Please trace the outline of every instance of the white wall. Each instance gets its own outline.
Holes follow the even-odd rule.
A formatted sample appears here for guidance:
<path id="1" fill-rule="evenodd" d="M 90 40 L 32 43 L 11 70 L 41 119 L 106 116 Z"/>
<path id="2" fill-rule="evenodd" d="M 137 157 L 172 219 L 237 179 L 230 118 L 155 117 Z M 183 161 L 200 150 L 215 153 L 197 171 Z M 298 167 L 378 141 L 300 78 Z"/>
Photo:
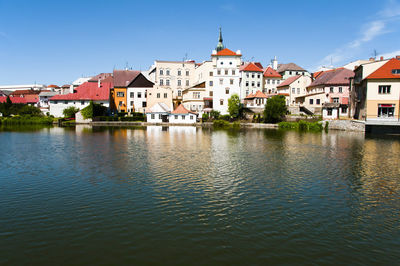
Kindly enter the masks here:
<path id="1" fill-rule="evenodd" d="M 162 115 L 164 114 L 158 113 L 148 113 L 146 114 L 147 120 L 147 122 L 150 123 L 160 123 L 164 122 L 162 120 Z M 152 114 L 155 117 L 153 118 L 152 119 Z"/>
<path id="2" fill-rule="evenodd" d="M 189 124 L 196 123 L 196 115 L 192 114 L 170 114 L 169 117 L 169 123 L 176 124 Z"/>
<path id="3" fill-rule="evenodd" d="M 134 111 L 137 112 L 145 113 L 145 109 L 148 107 L 143 107 L 143 102 L 147 103 L 146 96 L 146 92 L 148 88 L 140 88 L 136 87 L 134 88 L 127 88 L 127 109 L 130 111 L 134 106 Z M 141 96 L 140 99 L 138 96 L 140 92 Z M 132 92 L 134 97 L 131 97 Z M 133 106 L 132 104 L 133 101 Z"/>
<path id="4" fill-rule="evenodd" d="M 55 116 L 53 117 L 64 117 L 63 112 L 63 110 L 72 106 L 77 108 L 81 110 L 90 104 L 90 100 L 80 101 L 70 101 L 59 100 L 55 101 L 49 101 L 50 105 L 50 111 L 49 109 L 50 115 L 51 115 Z M 106 107 L 109 108 L 109 101 L 94 101 L 94 103 L 102 104 Z"/>

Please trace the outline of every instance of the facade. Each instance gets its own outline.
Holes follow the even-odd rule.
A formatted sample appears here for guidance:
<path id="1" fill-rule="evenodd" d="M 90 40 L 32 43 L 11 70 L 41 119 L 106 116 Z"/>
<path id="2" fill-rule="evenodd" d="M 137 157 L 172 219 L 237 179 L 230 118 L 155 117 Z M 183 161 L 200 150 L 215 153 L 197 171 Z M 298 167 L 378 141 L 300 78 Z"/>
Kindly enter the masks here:
<path id="1" fill-rule="evenodd" d="M 168 122 L 169 120 L 169 115 L 171 111 L 170 107 L 165 104 L 161 102 L 162 103 L 157 103 L 150 108 L 147 109 L 146 114 L 147 122 L 152 123 L 157 123 Z"/>
<path id="2" fill-rule="evenodd" d="M 277 93 L 277 87 L 282 81 L 282 76 L 275 70 L 271 67 L 269 66 L 264 70 L 263 75 L 264 82 L 263 87 L 263 93 L 270 95 L 273 95 Z"/>
<path id="3" fill-rule="evenodd" d="M 102 105 L 108 107 L 110 106 L 110 91 L 113 87 L 113 77 L 109 77 L 102 80 L 100 78 L 96 81 L 90 81 L 86 82 L 79 86 L 75 90 L 76 92 L 63 95 L 56 95 L 50 98 L 49 103 L 49 107 L 50 115 L 57 117 L 63 117 L 63 110 L 72 106 L 81 110 L 90 104 L 91 101 Z"/>
<path id="4" fill-rule="evenodd" d="M 306 96 L 297 98 L 296 102 L 298 102 L 304 108 L 315 114 L 322 114 L 324 118 L 331 119 L 336 119 L 342 117 L 349 117 L 349 93 L 350 79 L 354 77 L 354 72 L 344 68 L 337 68 L 339 69 L 328 70 L 318 74 L 318 78 L 313 81 L 307 88 Z"/>
<path id="5" fill-rule="evenodd" d="M 300 75 L 311 76 L 309 72 L 305 70 L 296 64 L 294 63 L 289 63 L 287 64 L 278 64 L 277 72 L 281 75 L 283 80 L 285 80 L 289 78 L 290 77 L 292 77 Z"/>
<path id="6" fill-rule="evenodd" d="M 286 99 L 286 105 L 289 106 L 299 106 L 302 102 L 295 99 L 299 97 L 305 96 L 307 91 L 306 90 L 307 86 L 311 84 L 311 77 L 310 77 L 306 75 L 298 75 L 296 76 L 290 77 L 283 82 L 279 85 L 277 87 L 277 93 L 281 95 L 284 95 Z"/>
<path id="7" fill-rule="evenodd" d="M 174 106 L 178 106 L 182 101 L 182 91 L 187 88 L 191 87 L 193 83 L 196 65 L 195 61 L 191 60 L 187 61 L 163 61 L 157 60 L 150 69 L 149 74 L 150 81 L 154 83 L 159 88 L 171 90 L 171 94 Z"/>
<path id="8" fill-rule="evenodd" d="M 197 117 L 196 113 L 193 112 L 188 110 L 181 104 L 173 111 L 171 113 L 169 116 L 169 123 L 176 124 L 191 124 L 196 123 Z"/>
<path id="9" fill-rule="evenodd" d="M 127 88 L 132 81 L 140 74 L 140 71 L 124 70 L 114 70 L 113 73 L 114 83 L 114 87 L 111 92 L 111 108 L 113 111 L 124 112 L 128 112 L 127 92 Z"/>
<path id="10" fill-rule="evenodd" d="M 213 109 L 220 112 L 222 114 L 228 114 L 228 99 L 234 94 L 240 95 L 240 79 L 241 75 L 239 69 L 241 65 L 241 51 L 234 52 L 226 48 L 219 51 L 214 50 L 212 54 L 213 72 Z"/>
<path id="11" fill-rule="evenodd" d="M 132 81 L 128 86 L 127 89 L 127 106 L 128 112 L 137 112 L 144 113 L 146 112 L 147 104 L 147 90 L 153 88 L 154 84 L 146 78 L 143 74 L 139 73 Z"/>
<path id="12" fill-rule="evenodd" d="M 39 102 L 37 103 L 37 107 L 39 107 L 41 111 L 45 114 L 50 111 L 50 108 L 49 99 L 56 95 L 60 94 L 59 93 L 55 91 L 43 91 L 39 93 Z"/>
<path id="13" fill-rule="evenodd" d="M 159 103 L 162 103 L 168 106 L 169 110 L 172 110 L 173 108 L 172 90 L 168 88 L 159 87 L 155 85 L 153 86 L 155 87 L 147 89 L 147 99 L 146 97 L 147 104 L 147 108 L 151 108 L 155 105 Z"/>
<path id="14" fill-rule="evenodd" d="M 191 112 L 195 112 L 201 114 L 203 113 L 204 108 L 209 108 L 209 106 L 205 104 L 205 100 L 209 95 L 207 92 L 206 85 L 207 81 L 205 81 L 184 90 L 183 93 L 183 99 L 182 103 L 183 107 L 191 111 Z"/>
<path id="15" fill-rule="evenodd" d="M 253 94 L 260 90 L 263 90 L 263 69 L 259 67 L 255 64 L 255 63 L 251 62 L 243 65 L 239 68 L 241 77 L 241 90 L 239 96 L 241 100 L 245 99 L 248 95 Z"/>
<path id="16" fill-rule="evenodd" d="M 266 95 L 262 92 L 258 90 L 257 92 L 253 94 L 249 94 L 244 100 L 244 105 L 245 107 L 250 109 L 251 110 L 255 113 L 262 113 L 264 110 L 267 103 L 268 96 Z"/>

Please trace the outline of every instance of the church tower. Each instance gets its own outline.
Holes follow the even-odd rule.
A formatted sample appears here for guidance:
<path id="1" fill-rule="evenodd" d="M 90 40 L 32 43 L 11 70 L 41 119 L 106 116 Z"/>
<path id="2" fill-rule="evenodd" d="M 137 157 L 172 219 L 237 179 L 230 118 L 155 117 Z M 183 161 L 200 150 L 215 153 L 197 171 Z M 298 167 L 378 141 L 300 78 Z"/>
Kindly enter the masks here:
<path id="1" fill-rule="evenodd" d="M 217 53 L 218 52 L 224 49 L 225 48 L 223 44 L 223 41 L 221 28 L 219 28 L 219 37 L 218 44 L 216 48 Z"/>

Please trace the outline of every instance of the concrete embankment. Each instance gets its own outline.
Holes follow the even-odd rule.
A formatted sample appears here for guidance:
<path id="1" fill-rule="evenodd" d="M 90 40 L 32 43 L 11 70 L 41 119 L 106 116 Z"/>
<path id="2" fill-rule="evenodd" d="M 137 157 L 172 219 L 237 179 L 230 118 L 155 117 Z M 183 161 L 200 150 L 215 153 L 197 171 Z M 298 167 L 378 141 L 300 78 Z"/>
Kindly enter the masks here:
<path id="1" fill-rule="evenodd" d="M 324 128 L 326 123 L 327 122 L 328 122 L 328 130 L 335 130 L 348 131 L 365 132 L 365 124 L 363 121 L 353 120 L 331 120 L 329 121 L 322 121 Z"/>

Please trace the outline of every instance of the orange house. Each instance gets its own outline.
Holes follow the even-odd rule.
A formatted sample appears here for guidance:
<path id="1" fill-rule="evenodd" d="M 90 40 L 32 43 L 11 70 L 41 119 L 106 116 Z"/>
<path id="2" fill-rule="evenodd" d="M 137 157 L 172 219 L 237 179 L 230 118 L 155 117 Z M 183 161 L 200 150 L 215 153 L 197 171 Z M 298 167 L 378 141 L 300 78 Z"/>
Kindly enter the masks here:
<path id="1" fill-rule="evenodd" d="M 138 71 L 126 70 L 114 70 L 113 73 L 114 83 L 114 87 L 111 91 L 111 99 L 110 106 L 112 110 L 120 112 L 127 112 L 127 87 L 138 74 Z"/>

